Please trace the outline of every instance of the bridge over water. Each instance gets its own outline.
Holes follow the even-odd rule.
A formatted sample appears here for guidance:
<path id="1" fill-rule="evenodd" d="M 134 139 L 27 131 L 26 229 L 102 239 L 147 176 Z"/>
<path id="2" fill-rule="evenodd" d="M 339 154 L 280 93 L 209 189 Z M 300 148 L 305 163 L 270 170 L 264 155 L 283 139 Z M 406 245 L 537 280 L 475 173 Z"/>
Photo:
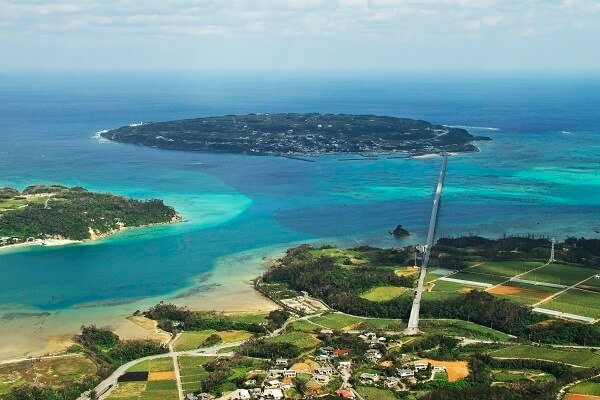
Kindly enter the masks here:
<path id="1" fill-rule="evenodd" d="M 433 243 L 438 212 L 440 199 L 444 181 L 447 161 L 447 155 L 444 153 L 443 161 L 436 190 L 426 243 L 423 261 L 420 272 L 418 283 L 415 294 L 407 328 L 405 332 L 408 335 L 414 335 L 418 334 L 419 314 L 423 288 L 427 268 Z"/>

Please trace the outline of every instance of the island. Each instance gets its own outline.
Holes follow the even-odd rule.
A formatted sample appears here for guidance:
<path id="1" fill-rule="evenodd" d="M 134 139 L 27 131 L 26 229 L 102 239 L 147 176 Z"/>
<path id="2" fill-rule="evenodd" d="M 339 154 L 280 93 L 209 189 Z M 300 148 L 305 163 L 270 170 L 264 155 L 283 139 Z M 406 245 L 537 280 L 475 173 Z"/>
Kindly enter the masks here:
<path id="1" fill-rule="evenodd" d="M 0 188 L 0 246 L 35 243 L 50 244 L 74 241 L 88 241 L 103 237 L 127 228 L 175 222 L 181 219 L 173 208 L 164 204 L 162 200 L 150 200 L 142 201 L 118 196 L 108 193 L 95 193 L 80 187 L 67 187 L 59 185 L 33 185 L 21 191 L 10 187 Z"/>
<path id="2" fill-rule="evenodd" d="M 489 138 L 473 136 L 464 129 L 433 124 L 426 121 L 385 116 L 307 113 L 289 113 L 285 114 L 257 114 L 220 116 L 162 122 L 141 122 L 102 132 L 101 136 L 112 141 L 175 150 L 282 156 L 304 155 L 311 156 L 351 153 L 358 154 L 389 154 L 418 155 L 448 152 L 473 152 L 479 149 L 470 142 L 477 140 L 489 140 Z"/>

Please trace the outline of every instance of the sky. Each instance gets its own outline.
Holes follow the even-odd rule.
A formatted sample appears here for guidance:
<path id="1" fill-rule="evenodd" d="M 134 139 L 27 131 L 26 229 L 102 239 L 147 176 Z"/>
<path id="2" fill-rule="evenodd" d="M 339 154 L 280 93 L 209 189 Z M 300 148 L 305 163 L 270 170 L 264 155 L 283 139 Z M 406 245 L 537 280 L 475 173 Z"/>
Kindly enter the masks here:
<path id="1" fill-rule="evenodd" d="M 424 71 L 600 71 L 600 0 L 252 0 L 0 0 L 0 71 L 89 71 L 241 70 Z"/>

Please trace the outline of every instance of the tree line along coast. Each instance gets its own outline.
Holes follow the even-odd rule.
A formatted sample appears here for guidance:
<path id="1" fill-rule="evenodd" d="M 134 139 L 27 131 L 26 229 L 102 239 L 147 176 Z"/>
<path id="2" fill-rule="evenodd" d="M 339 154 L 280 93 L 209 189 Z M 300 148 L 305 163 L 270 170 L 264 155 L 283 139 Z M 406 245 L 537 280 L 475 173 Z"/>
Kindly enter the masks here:
<path id="1" fill-rule="evenodd" d="M 80 187 L 67 187 L 59 185 L 32 185 L 21 191 L 8 187 L 0 188 L 0 246 L 20 245 L 37 243 L 48 244 L 58 244 L 71 241 L 88 241 L 103 237 L 127 228 L 175 222 L 182 220 L 173 208 L 164 204 L 162 200 L 137 200 L 111 194 L 92 192 Z"/>

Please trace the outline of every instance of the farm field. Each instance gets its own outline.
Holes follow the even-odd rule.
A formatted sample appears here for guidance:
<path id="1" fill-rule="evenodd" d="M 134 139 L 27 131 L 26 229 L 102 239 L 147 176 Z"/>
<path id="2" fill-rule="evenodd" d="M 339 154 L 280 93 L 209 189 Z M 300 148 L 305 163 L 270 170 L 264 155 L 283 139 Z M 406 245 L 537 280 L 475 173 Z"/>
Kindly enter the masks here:
<path id="1" fill-rule="evenodd" d="M 542 266 L 544 264 L 540 262 L 512 261 L 493 262 L 487 261 L 482 264 L 468 269 L 464 272 L 471 272 L 482 273 L 507 277 L 512 277 L 526 272 L 532 269 Z"/>
<path id="2" fill-rule="evenodd" d="M 437 280 L 432 283 L 433 287 L 432 291 L 437 292 L 467 292 L 473 289 L 477 288 L 481 289 L 481 287 L 473 286 L 468 285 L 459 283 L 442 280 Z M 453 278 L 453 275 L 449 276 Z"/>
<path id="3" fill-rule="evenodd" d="M 209 373 L 202 365 L 215 358 L 209 357 L 180 356 L 179 359 L 180 371 L 182 386 L 184 393 L 192 392 L 199 389 L 201 381 L 207 377 Z"/>
<path id="4" fill-rule="evenodd" d="M 265 322 L 268 316 L 268 313 L 226 313 L 225 315 L 227 318 L 236 322 L 261 324 L 261 323 Z"/>
<path id="5" fill-rule="evenodd" d="M 422 296 L 423 300 L 427 301 L 428 300 L 434 301 L 435 300 L 444 300 L 454 298 L 459 296 L 464 292 L 454 291 L 432 291 L 430 292 L 423 292 Z"/>
<path id="6" fill-rule="evenodd" d="M 492 357 L 512 358 L 531 358 L 566 363 L 578 366 L 589 367 L 600 365 L 600 355 L 586 350 L 564 349 L 558 349 L 546 347 L 540 347 L 528 345 L 518 345 L 489 352 Z"/>
<path id="7" fill-rule="evenodd" d="M 506 283 L 488 290 L 488 293 L 527 305 L 532 305 L 561 290 L 560 289 L 543 286 L 538 286 L 517 282 L 508 282 Z"/>
<path id="8" fill-rule="evenodd" d="M 289 324 L 287 327 L 293 331 L 306 332 L 317 332 L 321 330 L 322 328 L 311 323 L 307 321 L 301 320 L 297 321 L 295 321 Z"/>
<path id="9" fill-rule="evenodd" d="M 300 348 L 304 350 L 312 349 L 320 343 L 320 341 L 309 334 L 304 332 L 292 332 L 290 333 L 286 333 L 272 337 L 267 339 L 268 342 L 276 343 L 285 342 L 292 343 Z"/>
<path id="10" fill-rule="evenodd" d="M 522 276 L 521 279 L 536 281 L 566 285 L 573 285 L 581 281 L 598 273 L 597 270 L 557 263 L 552 263 L 552 264 L 537 270 L 528 273 Z"/>
<path id="11" fill-rule="evenodd" d="M 217 334 L 221 337 L 222 343 L 230 343 L 248 339 L 253 336 L 251 333 L 243 331 L 224 331 L 220 332 L 212 330 L 204 330 L 200 331 L 187 331 L 183 332 L 175 344 L 175 351 L 183 351 L 195 349 L 203 346 L 203 344 L 207 338 L 213 334 Z"/>
<path id="12" fill-rule="evenodd" d="M 600 396 L 600 381 L 587 381 L 578 384 L 572 387 L 568 391 L 569 393 L 578 394 L 588 395 L 593 396 Z"/>
<path id="13" fill-rule="evenodd" d="M 146 360 L 136 364 L 126 372 L 143 372 L 147 371 L 150 372 L 169 371 L 173 371 L 174 367 L 173 362 L 171 358 L 167 356 L 168 357 L 163 358 L 159 358 L 150 360 Z"/>
<path id="14" fill-rule="evenodd" d="M 337 313 L 330 313 L 314 318 L 310 319 L 317 324 L 324 326 L 331 329 L 341 329 L 358 323 L 364 321 L 361 318 Z"/>
<path id="15" fill-rule="evenodd" d="M 33 362 L 24 362 L 4 365 L 0 366 L 0 395 L 7 393 L 14 387 L 27 383 L 32 383 L 37 382 L 44 385 L 54 386 L 58 386 L 65 383 L 77 381 L 96 373 L 97 367 L 91 360 L 84 356 L 78 355 L 74 355 L 69 357 L 38 359 Z"/>
<path id="16" fill-rule="evenodd" d="M 378 286 L 371 289 L 361 295 L 361 298 L 371 301 L 376 302 L 381 302 L 388 301 L 411 291 L 411 289 L 406 288 L 402 287 L 392 286 Z"/>
<path id="17" fill-rule="evenodd" d="M 485 274 L 466 272 L 459 272 L 459 273 L 451 275 L 450 278 L 478 282 L 490 284 L 495 285 L 503 282 L 507 280 L 507 278 L 496 275 Z"/>
<path id="18" fill-rule="evenodd" d="M 569 289 L 568 291 L 550 300 L 539 305 L 540 307 L 552 310 L 594 318 L 600 318 L 600 293 L 596 293 L 577 289 Z"/>
<path id="19" fill-rule="evenodd" d="M 577 285 L 578 288 L 596 292 L 600 293 L 600 279 L 596 278 L 592 278 L 578 286 Z"/>
<path id="20" fill-rule="evenodd" d="M 420 328 L 428 334 L 442 334 L 450 336 L 460 336 L 472 339 L 487 339 L 503 341 L 509 340 L 510 336 L 502 332 L 470 322 L 459 320 L 425 319 L 420 319 Z"/>
<path id="21" fill-rule="evenodd" d="M 356 389 L 357 392 L 367 400 L 395 400 L 397 399 L 393 391 L 380 388 L 364 386 L 358 386 Z"/>
<path id="22" fill-rule="evenodd" d="M 176 383 L 173 379 L 169 381 L 163 381 L 133 382 L 119 383 L 106 399 L 109 400 L 170 400 L 178 398 L 178 393 Z"/>

